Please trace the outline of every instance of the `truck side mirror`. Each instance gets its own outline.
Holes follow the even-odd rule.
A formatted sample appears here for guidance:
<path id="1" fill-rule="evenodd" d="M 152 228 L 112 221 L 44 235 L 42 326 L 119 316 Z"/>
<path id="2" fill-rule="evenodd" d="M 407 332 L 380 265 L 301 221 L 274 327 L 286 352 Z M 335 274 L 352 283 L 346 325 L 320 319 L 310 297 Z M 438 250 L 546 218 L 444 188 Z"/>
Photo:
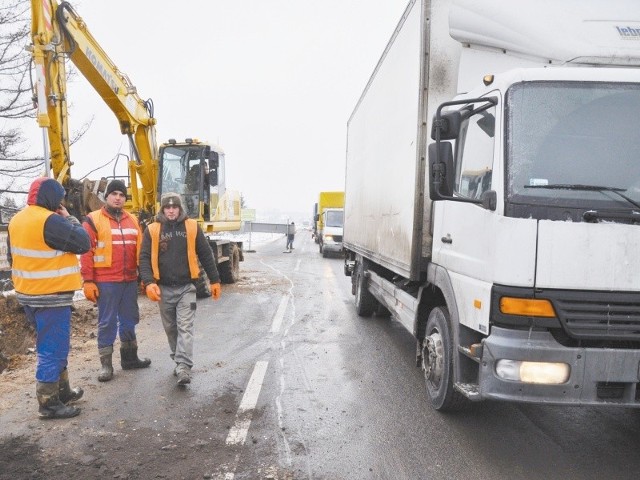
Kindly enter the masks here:
<path id="1" fill-rule="evenodd" d="M 452 146 L 450 142 L 437 142 L 429 145 L 428 150 L 428 157 L 430 185 L 429 192 L 430 198 L 434 201 L 452 197 L 454 188 L 454 175 Z"/>
<path id="2" fill-rule="evenodd" d="M 440 128 L 440 140 L 450 140 L 457 139 L 460 132 L 463 119 L 460 110 L 455 111 L 441 112 L 439 121 L 435 115 L 432 123 L 431 136 L 432 140 L 436 140 L 436 128 Z"/>

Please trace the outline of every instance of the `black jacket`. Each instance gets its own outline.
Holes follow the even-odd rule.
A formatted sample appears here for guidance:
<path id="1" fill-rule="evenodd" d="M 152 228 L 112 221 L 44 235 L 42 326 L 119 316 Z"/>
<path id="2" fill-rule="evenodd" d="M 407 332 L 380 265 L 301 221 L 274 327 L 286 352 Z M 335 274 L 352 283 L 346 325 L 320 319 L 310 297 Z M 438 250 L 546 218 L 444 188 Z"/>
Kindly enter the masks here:
<path id="1" fill-rule="evenodd" d="M 156 218 L 161 224 L 158 265 L 160 273 L 160 279 L 157 283 L 162 285 L 177 286 L 193 283 L 190 273 L 187 257 L 187 243 L 185 221 L 187 217 L 181 208 L 181 213 L 177 220 L 173 221 L 168 220 L 161 212 Z M 202 230 L 198 227 L 196 239 L 196 254 L 211 283 L 216 283 L 220 281 L 213 253 Z M 151 234 L 147 228 L 144 233 L 140 254 L 140 262 L 139 269 L 142 281 L 147 285 L 156 282 L 153 276 L 151 264 Z"/>

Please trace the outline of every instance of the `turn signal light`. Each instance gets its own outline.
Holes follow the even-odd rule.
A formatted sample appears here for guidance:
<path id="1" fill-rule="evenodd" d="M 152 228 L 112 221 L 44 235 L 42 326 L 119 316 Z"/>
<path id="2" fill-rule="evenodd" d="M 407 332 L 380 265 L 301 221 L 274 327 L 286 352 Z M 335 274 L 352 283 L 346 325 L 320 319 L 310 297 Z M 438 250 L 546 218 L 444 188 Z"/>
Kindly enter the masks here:
<path id="1" fill-rule="evenodd" d="M 501 313 L 509 315 L 515 315 L 552 318 L 556 317 L 555 311 L 550 301 L 545 299 L 531 299 L 508 297 L 502 297 L 500 300 L 500 309 Z"/>

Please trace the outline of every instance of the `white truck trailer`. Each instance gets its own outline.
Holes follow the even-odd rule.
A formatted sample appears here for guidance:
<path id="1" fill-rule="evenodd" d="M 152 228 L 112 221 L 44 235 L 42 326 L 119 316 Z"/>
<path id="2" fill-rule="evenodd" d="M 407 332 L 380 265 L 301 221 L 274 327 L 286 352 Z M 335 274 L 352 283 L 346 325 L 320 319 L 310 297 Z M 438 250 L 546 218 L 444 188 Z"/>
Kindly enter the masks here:
<path id="1" fill-rule="evenodd" d="M 411 0 L 348 121 L 344 227 L 345 273 L 351 275 L 357 313 L 365 317 L 377 312 L 389 313 L 417 338 L 417 365 L 423 368 L 428 396 L 435 410 L 455 410 L 468 402 L 489 399 L 554 404 L 640 407 L 640 88 L 640 2 L 633 0 L 563 0 Z"/>

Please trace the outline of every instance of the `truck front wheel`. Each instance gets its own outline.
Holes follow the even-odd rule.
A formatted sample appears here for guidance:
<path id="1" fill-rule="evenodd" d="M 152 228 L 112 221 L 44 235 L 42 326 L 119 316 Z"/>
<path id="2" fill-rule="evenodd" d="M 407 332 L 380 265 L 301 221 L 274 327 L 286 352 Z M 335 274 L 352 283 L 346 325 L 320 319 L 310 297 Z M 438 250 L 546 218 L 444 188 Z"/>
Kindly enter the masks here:
<path id="1" fill-rule="evenodd" d="M 369 317 L 372 315 L 376 305 L 376 300 L 367 288 L 364 268 L 361 261 L 356 265 L 355 291 L 355 299 L 356 313 L 360 316 L 365 317 Z"/>
<path id="2" fill-rule="evenodd" d="M 430 313 L 427 321 L 426 332 L 422 347 L 422 369 L 424 373 L 427 393 L 434 408 L 442 412 L 457 411 L 467 404 L 467 399 L 454 388 L 454 349 L 448 309 L 444 307 L 435 307 Z"/>

